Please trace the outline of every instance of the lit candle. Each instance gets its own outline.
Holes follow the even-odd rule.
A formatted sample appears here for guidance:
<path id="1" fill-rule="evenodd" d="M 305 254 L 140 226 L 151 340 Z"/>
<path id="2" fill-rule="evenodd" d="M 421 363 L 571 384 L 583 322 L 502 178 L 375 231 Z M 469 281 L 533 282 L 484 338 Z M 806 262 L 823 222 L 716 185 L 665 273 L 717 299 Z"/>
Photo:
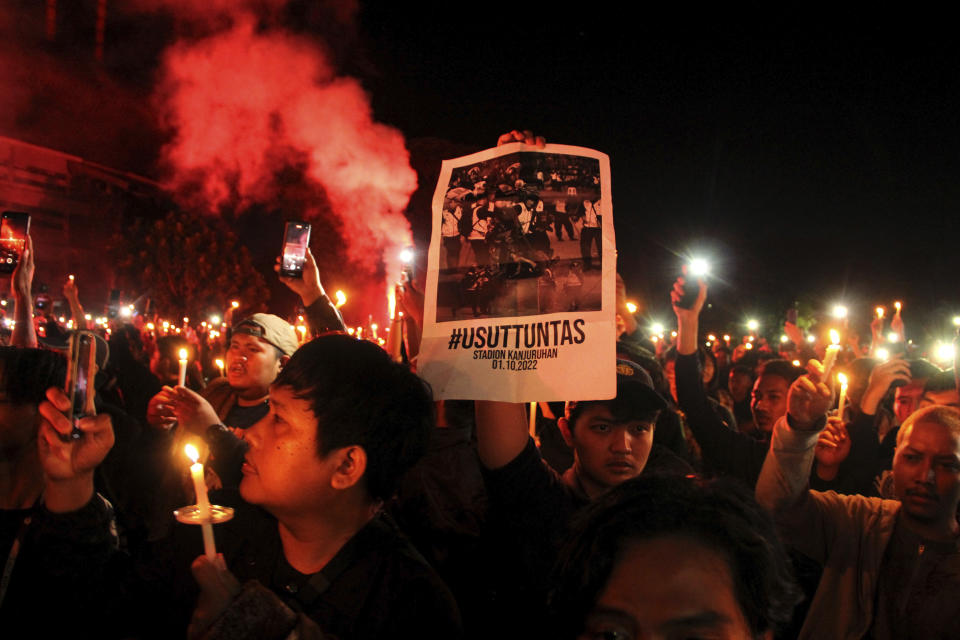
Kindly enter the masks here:
<path id="1" fill-rule="evenodd" d="M 840 383 L 840 394 L 837 413 L 837 417 L 843 418 L 847 394 L 848 380 L 844 373 L 838 373 L 837 378 Z"/>
<path id="2" fill-rule="evenodd" d="M 75 276 L 71 274 L 68 277 L 71 283 L 75 281 Z"/>
<path id="3" fill-rule="evenodd" d="M 224 361 L 221 359 L 216 359 L 215 361 L 216 365 L 219 369 L 220 373 L 220 376 L 223 377 L 224 375 Z"/>
<path id="4" fill-rule="evenodd" d="M 832 329 L 829 331 L 831 342 L 833 344 L 827 345 L 825 356 L 823 362 L 823 368 L 822 379 L 825 383 L 829 378 L 830 372 L 834 365 L 840 350 L 839 341 L 839 335 L 836 330 Z"/>
<path id="5" fill-rule="evenodd" d="M 198 462 L 200 452 L 191 444 L 187 444 L 184 451 L 194 464 L 191 465 L 190 470 L 195 489 L 198 509 L 202 530 L 205 554 L 208 559 L 212 561 L 216 558 L 216 550 L 214 541 L 211 517 L 211 510 L 204 478 L 204 466 Z"/>
<path id="6" fill-rule="evenodd" d="M 306 337 L 307 327 L 304 325 L 298 325 L 296 328 L 300 335 L 300 342 L 301 344 L 306 341 Z"/>
<path id="7" fill-rule="evenodd" d="M 341 307 L 346 303 L 347 299 L 345 294 L 342 290 L 338 290 L 335 294 L 336 302 L 335 306 L 339 309 Z"/>
<path id="8" fill-rule="evenodd" d="M 894 304 L 895 309 L 897 314 L 899 314 L 901 310 L 902 306 L 902 305 L 900 301 L 895 301 Z"/>
<path id="9" fill-rule="evenodd" d="M 179 354 L 179 386 L 185 386 L 187 369 L 188 360 L 187 359 L 188 353 L 186 349 L 180 349 Z"/>
<path id="10" fill-rule="evenodd" d="M 876 310 L 877 318 L 879 319 L 883 319 L 884 317 L 885 311 L 884 307 L 877 307 Z"/>

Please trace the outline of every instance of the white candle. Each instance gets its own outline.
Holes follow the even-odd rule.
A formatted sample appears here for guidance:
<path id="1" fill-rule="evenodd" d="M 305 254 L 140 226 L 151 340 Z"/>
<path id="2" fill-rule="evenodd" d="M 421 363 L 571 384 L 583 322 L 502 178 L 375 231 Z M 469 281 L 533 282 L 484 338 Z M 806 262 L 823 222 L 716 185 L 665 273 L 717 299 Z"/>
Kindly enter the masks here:
<path id="1" fill-rule="evenodd" d="M 216 552 L 211 519 L 211 509 L 204 477 L 204 466 L 198 462 L 199 453 L 193 445 L 187 444 L 185 448 L 186 455 L 195 463 L 190 466 L 191 475 L 195 489 L 197 501 L 197 506 L 201 523 L 205 555 L 211 561 L 216 558 Z"/>
<path id="2" fill-rule="evenodd" d="M 179 386 L 185 386 L 186 379 L 187 365 L 188 361 L 187 359 L 188 353 L 186 349 L 181 349 L 179 352 Z"/>
<path id="3" fill-rule="evenodd" d="M 832 344 L 827 346 L 823 363 L 823 369 L 822 380 L 826 383 L 829 379 L 830 372 L 834 365 L 840 350 L 839 341 L 839 334 L 834 330 L 832 329 L 829 331 Z"/>
<path id="4" fill-rule="evenodd" d="M 529 430 L 530 437 L 536 438 L 536 422 L 537 406 L 537 402 L 530 402 Z"/>
<path id="5" fill-rule="evenodd" d="M 840 394 L 837 414 L 842 420 L 843 418 L 847 393 L 848 381 L 847 377 L 842 373 L 838 373 L 837 378 L 840 383 Z"/>

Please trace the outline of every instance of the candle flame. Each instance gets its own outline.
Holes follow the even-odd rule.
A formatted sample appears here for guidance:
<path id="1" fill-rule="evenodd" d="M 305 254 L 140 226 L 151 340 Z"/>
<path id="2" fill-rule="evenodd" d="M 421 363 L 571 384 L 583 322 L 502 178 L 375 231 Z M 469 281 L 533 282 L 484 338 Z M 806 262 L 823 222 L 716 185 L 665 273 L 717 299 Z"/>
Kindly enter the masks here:
<path id="1" fill-rule="evenodd" d="M 346 302 L 347 298 L 345 294 L 342 290 L 337 290 L 335 293 L 336 303 L 336 307 L 339 308 L 343 306 Z"/>
<path id="2" fill-rule="evenodd" d="M 235 300 L 231 301 L 231 306 L 233 309 L 237 309 L 239 306 L 239 302 Z"/>
<path id="3" fill-rule="evenodd" d="M 396 301 L 396 293 L 394 287 L 390 287 L 387 292 L 388 306 L 388 315 L 391 320 L 395 319 Z"/>
<path id="4" fill-rule="evenodd" d="M 877 307 L 876 309 L 876 313 L 878 318 L 881 319 L 884 317 L 885 311 L 884 307 Z"/>
<path id="5" fill-rule="evenodd" d="M 180 349 L 179 352 L 179 359 L 182 360 L 187 360 L 188 356 L 188 353 L 186 349 Z"/>
<path id="6" fill-rule="evenodd" d="M 221 359 L 217 359 L 216 358 L 215 363 L 218 368 L 223 369 L 224 367 L 224 361 Z"/>
<path id="7" fill-rule="evenodd" d="M 900 309 L 901 311 L 902 305 L 900 301 L 897 301 L 893 303 L 895 308 L 899 313 Z"/>
<path id="8" fill-rule="evenodd" d="M 187 456 L 193 463 L 197 463 L 199 458 L 199 452 L 195 446 L 191 444 L 186 444 L 184 450 Z"/>
<path id="9" fill-rule="evenodd" d="M 72 283 L 75 279 L 75 276 L 72 274 L 68 276 L 69 279 Z"/>
<path id="10" fill-rule="evenodd" d="M 846 375 L 842 373 L 838 373 L 837 378 L 842 387 L 846 387 L 848 383 L 848 379 Z"/>
<path id="11" fill-rule="evenodd" d="M 802 366 L 801 365 L 801 362 L 798 360 L 793 360 L 792 362 L 793 366 L 798 367 Z"/>
<path id="12" fill-rule="evenodd" d="M 838 345 L 840 341 L 839 335 L 837 331 L 833 329 L 829 330 L 830 339 L 833 345 Z"/>
<path id="13" fill-rule="evenodd" d="M 637 304 L 633 302 L 627 302 L 626 305 L 628 312 L 632 314 L 636 313 L 638 308 Z"/>

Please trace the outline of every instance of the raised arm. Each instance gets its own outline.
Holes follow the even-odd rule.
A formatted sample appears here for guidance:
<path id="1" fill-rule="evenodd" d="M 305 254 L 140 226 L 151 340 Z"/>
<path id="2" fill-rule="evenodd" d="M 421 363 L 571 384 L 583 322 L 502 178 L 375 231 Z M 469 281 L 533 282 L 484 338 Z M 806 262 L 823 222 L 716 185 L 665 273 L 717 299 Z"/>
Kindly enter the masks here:
<path id="1" fill-rule="evenodd" d="M 15 323 L 11 338 L 11 345 L 26 348 L 36 348 L 38 344 L 33 318 L 32 281 L 35 269 L 33 248 L 31 235 L 27 235 L 25 248 L 11 277 L 11 292 L 14 299 L 15 307 L 14 317 Z"/>
<path id="2" fill-rule="evenodd" d="M 307 248 L 301 278 L 279 277 L 280 281 L 300 296 L 306 312 L 311 334 L 315 336 L 329 331 L 345 331 L 345 325 L 339 311 L 327 296 L 321 282 L 319 271 L 311 251 Z M 278 256 L 274 269 L 279 274 L 281 258 Z"/>
<path id="3" fill-rule="evenodd" d="M 486 401 L 476 401 L 476 418 L 478 453 L 482 464 L 489 469 L 499 469 L 515 459 L 526 447 L 529 436 L 526 412 L 523 404 Z"/>

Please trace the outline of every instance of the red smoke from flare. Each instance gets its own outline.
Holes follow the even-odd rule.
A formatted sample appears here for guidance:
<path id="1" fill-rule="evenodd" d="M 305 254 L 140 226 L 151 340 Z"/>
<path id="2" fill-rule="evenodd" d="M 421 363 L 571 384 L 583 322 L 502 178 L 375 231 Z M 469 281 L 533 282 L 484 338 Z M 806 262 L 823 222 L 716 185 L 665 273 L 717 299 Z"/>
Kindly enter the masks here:
<path id="1" fill-rule="evenodd" d="M 306 176 L 323 189 L 342 226 L 348 258 L 369 272 L 375 272 L 383 259 L 389 286 L 399 273 L 398 253 L 411 242 L 410 227 L 402 212 L 417 184 L 401 132 L 373 121 L 368 98 L 356 79 L 337 76 L 314 42 L 279 30 L 257 32 L 252 17 L 238 19 L 228 30 L 196 41 L 180 42 L 166 52 L 159 98 L 175 136 L 163 151 L 164 160 L 172 173 L 169 185 L 182 194 L 199 184 L 200 204 L 211 214 L 228 205 L 240 208 L 255 203 L 269 203 L 278 191 L 277 174 L 287 166 L 301 166 Z"/>

